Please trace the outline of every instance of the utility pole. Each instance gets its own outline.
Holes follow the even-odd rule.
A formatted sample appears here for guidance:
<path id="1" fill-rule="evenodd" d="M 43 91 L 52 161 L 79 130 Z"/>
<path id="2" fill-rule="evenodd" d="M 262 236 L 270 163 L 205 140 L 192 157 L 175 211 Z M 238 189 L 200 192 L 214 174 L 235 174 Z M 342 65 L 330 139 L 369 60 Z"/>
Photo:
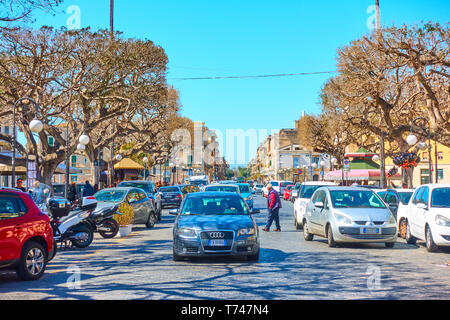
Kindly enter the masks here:
<path id="1" fill-rule="evenodd" d="M 381 24 L 380 9 L 379 0 L 377 0 L 375 1 L 376 11 L 376 28 L 378 32 L 381 28 Z"/>
<path id="2" fill-rule="evenodd" d="M 110 29 L 111 37 L 113 37 L 114 31 L 114 0 L 110 0 Z"/>

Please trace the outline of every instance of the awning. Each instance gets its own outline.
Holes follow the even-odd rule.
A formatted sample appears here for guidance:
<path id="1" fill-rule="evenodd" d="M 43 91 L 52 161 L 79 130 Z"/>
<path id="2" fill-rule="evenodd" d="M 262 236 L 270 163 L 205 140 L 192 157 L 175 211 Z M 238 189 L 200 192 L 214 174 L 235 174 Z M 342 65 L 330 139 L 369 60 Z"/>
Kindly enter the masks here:
<path id="1" fill-rule="evenodd" d="M 372 169 L 357 169 L 355 170 L 350 170 L 348 173 L 344 172 L 344 179 L 352 181 L 360 181 L 364 180 L 373 181 L 380 181 L 380 170 Z M 329 172 L 325 174 L 324 180 L 333 181 L 342 181 L 342 170 L 334 170 L 336 171 Z M 387 179 L 396 180 L 401 180 L 402 176 L 399 172 L 396 175 Z M 389 171 L 390 170 L 386 170 L 386 177 Z"/>
<path id="2" fill-rule="evenodd" d="M 114 169 L 116 170 L 125 169 L 144 170 L 144 166 L 143 166 L 129 158 L 125 158 L 121 160 L 121 161 L 114 165 Z"/>
<path id="3" fill-rule="evenodd" d="M 3 175 L 12 175 L 12 166 L 7 165 L 3 164 L 0 164 L 0 174 Z M 18 175 L 25 175 L 27 172 L 26 167 L 22 166 L 16 166 L 15 169 L 15 174 Z"/>

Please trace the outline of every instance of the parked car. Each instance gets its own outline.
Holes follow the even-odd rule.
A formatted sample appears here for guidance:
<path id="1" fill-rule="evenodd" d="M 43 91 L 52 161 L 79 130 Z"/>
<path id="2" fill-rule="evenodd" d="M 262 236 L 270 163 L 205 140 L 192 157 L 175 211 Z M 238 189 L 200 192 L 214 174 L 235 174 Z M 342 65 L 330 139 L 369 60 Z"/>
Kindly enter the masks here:
<path id="1" fill-rule="evenodd" d="M 232 192 L 202 192 L 188 194 L 179 210 L 170 210 L 169 213 L 176 215 L 173 231 L 173 259 L 177 261 L 190 257 L 243 256 L 251 260 L 259 260 L 260 247 L 258 227 L 251 214 L 258 213 L 258 209 L 251 211 L 239 194 Z"/>
<path id="2" fill-rule="evenodd" d="M 150 181 L 124 181 L 120 183 L 119 182 L 118 187 L 130 187 L 139 188 L 145 191 L 152 202 L 155 209 L 158 217 L 158 221 L 161 221 L 162 205 L 161 196 L 158 194 L 156 186 L 154 182 Z"/>
<path id="3" fill-rule="evenodd" d="M 271 184 L 274 190 L 276 190 L 279 194 L 280 192 L 280 181 L 268 181 L 270 182 L 266 184 L 263 189 L 263 194 L 266 198 L 268 194 L 267 185 L 270 184 Z"/>
<path id="4" fill-rule="evenodd" d="M 406 242 L 413 245 L 417 240 L 422 240 L 426 242 L 426 247 L 429 252 L 433 252 L 438 251 L 440 246 L 450 246 L 450 184 L 426 184 L 416 189 L 408 205 L 406 216 L 407 220 L 406 235 Z"/>
<path id="5" fill-rule="evenodd" d="M 162 208 L 171 207 L 179 207 L 183 199 L 183 194 L 179 186 L 165 186 L 160 188 L 159 187 L 158 192 L 161 198 L 162 204 Z"/>
<path id="6" fill-rule="evenodd" d="M 291 181 L 281 181 L 280 184 L 279 190 L 277 190 L 282 198 L 283 194 L 284 196 L 284 191 L 287 186 L 292 185 L 293 185 L 293 182 Z"/>
<path id="7" fill-rule="evenodd" d="M 284 200 L 290 200 L 292 192 L 294 185 L 290 184 L 292 185 L 288 185 L 284 190 L 284 192 L 283 196 Z"/>
<path id="8" fill-rule="evenodd" d="M 301 184 L 299 194 L 294 203 L 294 224 L 297 229 L 301 229 L 304 215 L 306 208 L 309 203 L 312 196 L 315 191 L 321 187 L 326 186 L 336 186 L 336 184 L 332 182 L 305 182 Z"/>
<path id="9" fill-rule="evenodd" d="M 377 192 L 378 194 L 389 207 L 396 218 L 400 237 L 405 238 L 406 236 L 406 216 L 407 206 L 414 192 L 414 189 L 388 189 L 386 190 L 382 190 Z"/>
<path id="10" fill-rule="evenodd" d="M 36 280 L 42 277 L 49 261 L 54 255 L 56 249 L 53 238 L 53 231 L 50 222 L 50 218 L 45 214 L 41 212 L 28 194 L 26 193 L 3 189 L 0 192 L 0 268 L 5 269 L 12 269 L 16 271 L 19 277 L 23 280 Z"/>
<path id="11" fill-rule="evenodd" d="M 321 187 L 315 191 L 310 202 L 307 207 L 303 219 L 304 240 L 311 241 L 315 235 L 327 238 L 329 247 L 334 247 L 340 243 L 363 243 L 380 242 L 385 243 L 385 247 L 392 248 L 397 240 L 397 223 L 391 211 L 376 193 L 369 189 L 350 187 Z"/>
<path id="12" fill-rule="evenodd" d="M 238 183 L 239 191 L 241 195 L 244 200 L 248 205 L 250 209 L 253 209 L 254 202 L 253 199 L 253 194 L 255 193 L 251 188 L 249 184 L 245 183 Z"/>
<path id="13" fill-rule="evenodd" d="M 301 187 L 301 183 L 299 182 L 297 182 L 292 189 L 291 196 L 290 195 L 290 200 L 293 204 L 294 203 L 296 199 L 299 195 L 299 192 Z"/>
<path id="14" fill-rule="evenodd" d="M 236 184 L 230 184 L 228 183 L 224 184 L 220 183 L 222 184 L 213 184 L 206 186 L 204 192 L 232 192 L 236 193 L 240 195 L 240 189 L 238 185 Z"/>
<path id="15" fill-rule="evenodd" d="M 97 210 L 107 207 L 118 205 L 123 202 L 130 204 L 133 207 L 134 215 L 133 225 L 144 224 L 149 228 L 153 228 L 157 220 L 157 214 L 152 202 L 144 190 L 139 188 L 127 187 L 118 187 L 116 188 L 109 188 L 98 191 L 94 196 L 98 202 L 97 206 Z"/>
<path id="16" fill-rule="evenodd" d="M 258 183 L 254 185 L 253 190 L 254 190 L 256 194 L 260 194 L 263 193 L 263 190 L 262 190 L 264 186 L 265 185 L 261 184 Z"/>

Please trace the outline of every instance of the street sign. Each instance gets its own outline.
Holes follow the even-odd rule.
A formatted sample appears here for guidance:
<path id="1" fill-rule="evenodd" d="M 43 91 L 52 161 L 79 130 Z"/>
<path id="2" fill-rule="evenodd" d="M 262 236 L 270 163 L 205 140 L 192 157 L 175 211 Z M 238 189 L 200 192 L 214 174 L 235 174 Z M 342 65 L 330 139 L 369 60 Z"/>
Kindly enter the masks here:
<path id="1" fill-rule="evenodd" d="M 345 159 L 343 163 L 344 172 L 346 172 L 350 171 L 350 161 L 347 159 Z"/>
<path id="2" fill-rule="evenodd" d="M 297 172 L 298 175 L 300 175 L 304 172 L 300 169 L 298 169 Z"/>

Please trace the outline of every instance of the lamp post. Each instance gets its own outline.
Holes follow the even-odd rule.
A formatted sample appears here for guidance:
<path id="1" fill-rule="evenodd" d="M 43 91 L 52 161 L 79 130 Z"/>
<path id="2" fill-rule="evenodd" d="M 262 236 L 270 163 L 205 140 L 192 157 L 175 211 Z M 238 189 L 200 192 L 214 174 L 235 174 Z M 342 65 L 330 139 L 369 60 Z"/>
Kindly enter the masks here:
<path id="1" fill-rule="evenodd" d="M 418 142 L 418 138 L 412 133 L 413 131 L 413 126 L 417 126 L 418 127 L 424 132 L 428 139 L 428 151 L 429 173 L 429 183 L 433 183 L 432 169 L 431 156 L 432 149 L 431 142 L 431 129 L 429 120 L 423 117 L 418 117 L 411 121 L 411 132 L 409 136 L 408 136 L 406 140 L 408 144 L 408 145 L 413 146 Z M 424 143 L 420 142 L 418 146 L 419 149 L 424 148 Z M 436 172 L 437 170 L 437 163 L 436 165 Z M 437 176 L 437 171 L 436 173 L 436 178 Z"/>
<path id="2" fill-rule="evenodd" d="M 148 180 L 147 179 L 146 175 L 147 171 L 147 164 L 149 161 L 150 160 L 146 157 L 145 156 L 142 160 L 144 163 L 144 181 Z"/>
<path id="3" fill-rule="evenodd" d="M 12 153 L 11 165 L 12 169 L 12 186 L 15 186 L 15 162 L 16 152 L 15 154 L 16 146 L 16 109 L 19 104 L 27 101 L 31 102 L 34 106 L 35 110 L 35 118 L 38 112 L 37 103 L 32 99 L 28 97 L 24 97 L 19 99 L 14 103 L 13 110 L 13 130 Z M 36 118 L 30 122 L 29 127 L 32 132 L 36 133 L 40 133 L 43 129 L 43 123 Z"/>

